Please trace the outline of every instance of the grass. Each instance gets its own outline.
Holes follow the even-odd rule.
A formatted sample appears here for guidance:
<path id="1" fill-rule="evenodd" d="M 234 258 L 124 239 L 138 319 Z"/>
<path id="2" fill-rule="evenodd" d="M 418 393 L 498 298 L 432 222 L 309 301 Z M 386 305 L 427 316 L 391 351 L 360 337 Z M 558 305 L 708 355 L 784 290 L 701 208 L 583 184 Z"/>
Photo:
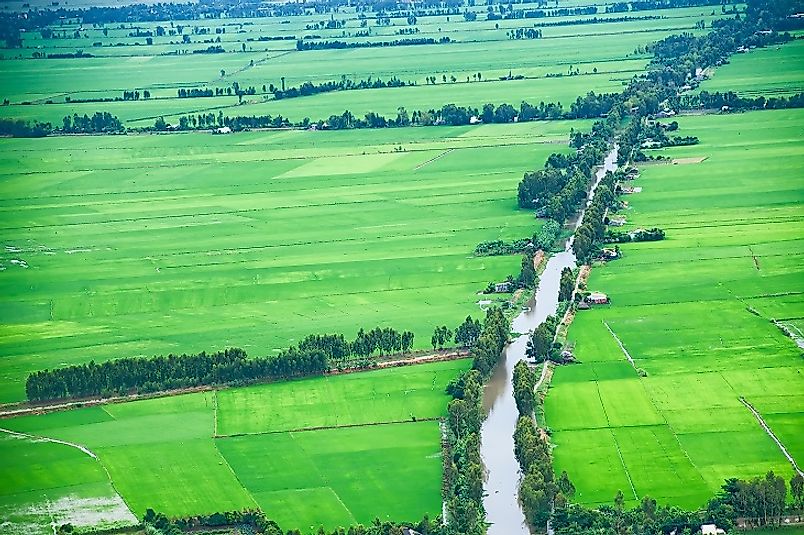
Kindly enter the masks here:
<path id="1" fill-rule="evenodd" d="M 668 233 L 665 241 L 625 245 L 623 259 L 593 269 L 588 288 L 607 292 L 613 304 L 579 314 L 568 335 L 582 364 L 557 369 L 546 402 L 546 419 L 554 433 L 556 470 L 566 469 L 578 489 L 577 500 L 590 505 L 609 502 L 619 489 L 632 501 L 648 495 L 664 503 L 700 508 L 728 477 L 750 478 L 772 470 L 788 479 L 793 470 L 738 397 L 749 399 L 800 462 L 803 389 L 801 351 L 769 320 L 783 317 L 796 322 L 801 316 L 802 201 L 800 182 L 803 112 L 793 110 L 722 116 L 679 117 L 681 132 L 700 137 L 701 145 L 665 150 L 670 158 L 706 156 L 705 162 L 689 165 L 646 165 L 642 170 L 640 194 L 629 197 L 628 228 L 659 226 Z M 602 322 L 606 321 L 647 377 L 638 377 Z"/>
<path id="2" fill-rule="evenodd" d="M 511 193 L 524 170 L 538 165 L 553 151 L 563 151 L 568 130 L 588 123 L 552 122 L 474 127 L 336 132 L 258 132 L 228 136 L 193 134 L 161 136 L 60 137 L 37 140 L 4 140 L 0 150 L 0 240 L 6 248 L 0 252 L 0 376 L 0 402 L 22 400 L 24 380 L 29 371 L 82 362 L 129 356 L 190 352 L 240 345 L 253 355 L 267 355 L 313 332 L 341 332 L 351 338 L 360 327 L 390 326 L 415 332 L 417 348 L 427 348 L 434 325 L 455 325 L 469 314 L 480 316 L 476 294 L 490 282 L 518 272 L 519 257 L 472 258 L 471 251 L 482 240 L 529 237 L 539 226 L 529 214 L 518 212 Z M 29 269 L 10 263 L 24 259 Z"/>
<path id="3" fill-rule="evenodd" d="M 323 525 L 329 529 L 357 522 L 368 523 L 376 516 L 412 520 L 439 513 L 441 480 L 440 433 L 438 422 L 412 422 L 410 415 L 433 418 L 443 415 L 447 400 L 444 388 L 448 381 L 470 365 L 467 359 L 219 391 L 179 395 L 5 420 L 5 428 L 72 442 L 88 448 L 99 458 L 95 460 L 68 445 L 35 442 L 35 449 L 25 440 L 0 437 L 0 475 L 6 483 L 0 495 L 0 510 L 33 525 L 49 525 L 41 515 L 25 521 L 21 512 L 45 508 L 42 500 L 86 494 L 96 500 L 115 500 L 140 518 L 149 507 L 174 517 L 259 506 L 285 529 L 303 529 Z M 325 429 L 291 432 L 287 429 L 330 425 Z M 256 433 L 232 437 L 226 433 Z M 218 437 L 213 436 L 217 419 Z"/>

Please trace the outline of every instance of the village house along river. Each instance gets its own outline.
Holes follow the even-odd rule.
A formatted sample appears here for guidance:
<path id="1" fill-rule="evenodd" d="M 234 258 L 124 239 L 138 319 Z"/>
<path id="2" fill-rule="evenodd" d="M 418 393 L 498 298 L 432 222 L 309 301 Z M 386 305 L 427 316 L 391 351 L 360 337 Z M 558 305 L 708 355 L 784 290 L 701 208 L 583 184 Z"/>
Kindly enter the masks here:
<path id="1" fill-rule="evenodd" d="M 519 314 L 513 321 L 512 330 L 522 334 L 506 347 L 503 360 L 497 367 L 485 389 L 484 398 L 484 409 L 487 415 L 481 430 L 481 456 L 488 476 L 484 484 L 486 519 L 489 524 L 488 535 L 530 535 L 518 498 L 518 491 L 521 474 L 518 462 L 514 455 L 513 435 L 518 417 L 518 412 L 513 395 L 512 376 L 515 363 L 524 358 L 529 333 L 557 310 L 559 285 L 561 272 L 565 267 L 576 267 L 576 259 L 571 249 L 572 237 L 566 242 L 565 251 L 551 256 L 540 278 L 534 298 L 529 304 L 530 309 Z M 617 150 L 616 145 L 596 173 L 596 179 L 588 195 L 590 201 L 599 182 L 607 172 L 616 170 Z M 581 224 L 582 211 L 573 223 L 575 229 Z"/>

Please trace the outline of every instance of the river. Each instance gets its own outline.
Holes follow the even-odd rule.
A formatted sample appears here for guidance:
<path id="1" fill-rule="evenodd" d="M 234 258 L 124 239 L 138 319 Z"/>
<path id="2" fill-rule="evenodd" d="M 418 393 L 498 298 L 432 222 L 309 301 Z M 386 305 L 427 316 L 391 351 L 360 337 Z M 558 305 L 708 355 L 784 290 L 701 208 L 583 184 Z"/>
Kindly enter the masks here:
<path id="1" fill-rule="evenodd" d="M 512 375 L 515 364 L 524 357 L 529 334 L 522 334 L 506 347 L 504 357 L 495 370 L 485 389 L 484 398 L 484 409 L 487 415 L 481 430 L 481 455 L 486 471 L 484 504 L 489 535 L 530 535 L 518 498 L 518 491 L 521 474 L 519 465 L 514 455 L 513 434 L 519 414 L 513 396 Z M 530 309 L 519 314 L 513 321 L 512 330 L 518 333 L 528 333 L 537 327 L 550 315 L 556 313 L 561 272 L 566 267 L 574 268 L 576 259 L 571 249 L 572 237 L 567 242 L 563 252 L 551 256 L 540 278 L 534 297 L 529 303 Z M 587 206 L 605 172 L 616 170 L 617 149 L 616 145 L 596 173 L 595 181 L 588 194 Z M 576 229 L 580 224 L 585 206 L 577 218 L 570 223 Z"/>

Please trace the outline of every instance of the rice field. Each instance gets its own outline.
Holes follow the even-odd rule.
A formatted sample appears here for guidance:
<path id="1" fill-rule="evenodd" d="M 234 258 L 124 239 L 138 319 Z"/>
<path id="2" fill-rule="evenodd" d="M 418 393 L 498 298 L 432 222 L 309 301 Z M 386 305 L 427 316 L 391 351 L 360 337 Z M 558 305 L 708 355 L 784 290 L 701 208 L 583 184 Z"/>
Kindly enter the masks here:
<path id="1" fill-rule="evenodd" d="M 705 90 L 711 93 L 732 91 L 741 96 L 748 97 L 764 96 L 768 98 L 778 96 L 787 96 L 798 93 L 804 92 L 804 42 L 796 40 L 787 44 L 761 49 L 754 49 L 746 53 L 732 56 L 730 63 L 719 68 L 713 73 L 711 79 L 704 81 L 700 86 L 700 90 Z"/>
<path id="2" fill-rule="evenodd" d="M 644 496 L 690 508 L 702 507 L 728 477 L 749 478 L 771 470 L 789 479 L 793 469 L 739 398 L 743 397 L 753 404 L 799 463 L 804 455 L 800 431 L 804 422 L 804 382 L 801 350 L 770 321 L 799 321 L 804 313 L 802 258 L 804 251 L 804 191 L 802 187 L 804 114 L 799 109 L 716 116 L 679 117 L 680 131 L 700 137 L 701 145 L 663 150 L 663 154 L 673 159 L 707 157 L 701 164 L 649 164 L 641 167 L 640 194 L 628 196 L 627 228 L 659 226 L 668 233 L 665 241 L 622 245 L 624 258 L 593 269 L 588 287 L 608 293 L 612 305 L 579 312 L 568 335 L 582 364 L 557 369 L 546 402 L 546 420 L 553 433 L 556 470 L 567 470 L 578 490 L 576 499 L 588 505 L 608 503 L 620 489 L 633 504 Z M 619 339 L 645 377 L 641 377 L 627 361 L 612 333 Z"/>
<path id="3" fill-rule="evenodd" d="M 484 103 L 559 102 L 566 106 L 589 91 L 618 93 L 629 79 L 643 70 L 650 56 L 639 50 L 649 43 L 678 32 L 701 33 L 695 23 L 718 19 L 722 13 L 705 7 L 639 11 L 641 19 L 603 22 L 621 15 L 604 13 L 606 3 L 600 3 L 597 16 L 551 17 L 549 22 L 574 24 L 543 27 L 541 39 L 509 39 L 509 32 L 532 28 L 535 23 L 524 20 L 485 20 L 485 6 L 472 7 L 481 20 L 469 23 L 461 16 L 421 16 L 412 27 L 403 19 L 393 19 L 390 26 L 370 26 L 368 36 L 354 37 L 362 29 L 352 8 L 343 9 L 332 19 L 347 25 L 342 29 L 306 29 L 310 25 L 331 20 L 323 14 L 281 18 L 175 21 L 192 40 L 185 44 L 179 35 L 153 36 L 151 46 L 133 32 L 155 32 L 160 22 L 89 28 L 67 22 L 54 28 L 54 36 L 45 37 L 38 32 L 27 32 L 22 49 L 1 50 L 4 75 L 0 80 L 0 96 L 11 103 L 0 108 L 0 116 L 61 123 L 63 116 L 107 111 L 119 117 L 129 127 L 151 126 L 159 115 L 175 123 L 179 114 L 221 112 L 227 115 L 282 115 L 296 121 L 308 117 L 314 121 L 348 110 L 359 117 L 370 111 L 394 117 L 399 106 L 426 111 L 450 103 L 481 108 Z M 335 93 L 278 101 L 262 86 L 297 86 L 305 82 L 372 79 L 389 80 L 392 76 L 417 85 L 413 87 Z M 416 29 L 415 38 L 452 39 L 451 44 L 370 48 L 296 51 L 296 39 L 309 36 L 308 43 L 324 40 L 361 41 L 388 41 L 408 37 L 398 32 Z M 242 104 L 236 96 L 177 99 L 178 88 L 230 88 L 235 81 L 243 88 L 253 86 L 257 94 L 244 96 Z M 121 97 L 123 90 L 150 91 L 150 100 L 82 103 L 78 100 Z M 70 53 L 81 50 L 95 57 L 72 59 L 32 59 L 35 54 Z M 207 48 L 211 39 L 227 51 L 220 54 L 192 54 L 194 50 Z M 510 75 L 521 76 L 523 80 L 500 80 Z M 260 37 L 284 37 L 288 40 L 260 40 Z M 436 77 L 436 84 L 427 84 L 426 77 Z"/>
<path id="4" fill-rule="evenodd" d="M 351 339 L 360 327 L 390 326 L 415 332 L 415 347 L 426 348 L 435 325 L 456 325 L 469 314 L 480 315 L 477 292 L 519 270 L 519 257 L 474 258 L 471 253 L 479 241 L 530 237 L 540 225 L 530 214 L 518 212 L 513 194 L 524 170 L 540 164 L 552 151 L 565 151 L 568 130 L 588 123 L 551 122 L 474 127 L 335 132 L 277 131 L 218 136 L 205 133 L 157 136 L 54 137 L 36 140 L 8 139 L 0 144 L 0 358 L 0 403 L 24 399 L 24 380 L 29 371 L 74 363 L 131 356 L 191 352 L 237 346 L 254 355 L 268 355 L 313 332 L 341 332 Z"/>
<path id="5" fill-rule="evenodd" d="M 70 443 L 61 444 L 3 434 L 0 438 L 0 473 L 4 482 L 0 498 L 0 509 L 16 531 L 24 525 L 30 534 L 50 532 L 49 506 L 58 518 L 90 518 L 99 524 L 130 523 L 150 508 L 174 516 L 259 507 L 286 529 L 316 530 L 321 524 L 328 529 L 371 521 L 382 512 L 382 518 L 416 520 L 427 514 L 433 517 L 441 512 L 441 454 L 438 418 L 446 415 L 446 383 L 470 365 L 469 359 L 423 365 L 192 394 L 100 406 L 4 420 L 3 427 L 34 437 L 45 437 Z M 356 398 L 350 394 L 358 387 L 366 395 Z M 93 505 L 99 510 L 94 516 L 89 514 Z M 251 403 L 246 413 L 242 401 Z"/>

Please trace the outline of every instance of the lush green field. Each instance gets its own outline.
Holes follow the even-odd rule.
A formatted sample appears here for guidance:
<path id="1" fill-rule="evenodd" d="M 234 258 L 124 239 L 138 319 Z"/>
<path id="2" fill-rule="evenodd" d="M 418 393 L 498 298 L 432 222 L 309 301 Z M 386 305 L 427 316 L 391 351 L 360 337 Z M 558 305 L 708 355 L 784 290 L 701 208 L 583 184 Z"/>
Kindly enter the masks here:
<path id="1" fill-rule="evenodd" d="M 629 197 L 628 228 L 659 226 L 667 231 L 666 241 L 621 245 L 625 258 L 593 269 L 588 288 L 608 292 L 613 304 L 578 314 L 569 332 L 582 365 L 557 369 L 546 402 L 546 417 L 553 434 L 556 469 L 566 469 L 578 489 L 577 499 L 586 504 L 608 503 L 619 489 L 633 502 L 645 495 L 687 507 L 700 507 L 728 477 L 752 477 L 772 470 L 788 479 L 793 470 L 738 397 L 743 396 L 755 406 L 799 462 L 804 456 L 800 429 L 804 423 L 804 384 L 801 350 L 769 320 L 798 321 L 804 316 L 802 257 L 804 253 L 804 192 L 802 188 L 804 112 L 793 110 L 721 116 L 679 117 L 682 134 L 699 136 L 701 145 L 664 150 L 670 158 L 707 157 L 701 164 L 646 164 L 637 183 L 644 191 Z M 646 377 L 637 376 L 606 326 L 617 335 Z"/>
<path id="2" fill-rule="evenodd" d="M 44 120 L 59 125 L 65 115 L 110 111 L 130 126 L 151 126 L 160 115 L 175 123 L 178 114 L 223 112 L 228 115 L 280 114 L 291 119 L 323 119 L 348 109 L 359 117 L 370 111 L 394 117 L 399 106 L 426 111 L 450 103 L 480 107 L 485 103 L 560 102 L 565 106 L 587 92 L 619 92 L 625 82 L 643 69 L 649 56 L 636 51 L 674 32 L 702 32 L 694 24 L 723 16 L 705 7 L 640 11 L 637 16 L 653 19 L 593 23 L 622 15 L 605 13 L 601 3 L 599 16 L 549 17 L 548 24 L 580 21 L 585 23 L 542 27 L 542 39 L 509 40 L 507 32 L 539 25 L 522 19 L 485 21 L 485 5 L 474 8 L 481 20 L 467 23 L 462 16 L 427 16 L 417 19 L 415 35 L 398 34 L 409 27 L 405 19 L 393 19 L 391 26 L 369 26 L 370 36 L 352 37 L 361 27 L 354 11 L 346 8 L 334 18 L 347 24 L 344 29 L 305 29 L 309 24 L 329 20 L 331 16 L 310 14 L 303 17 L 176 22 L 193 41 L 182 45 L 180 36 L 153 37 L 153 45 L 145 46 L 145 38 L 128 36 L 133 32 L 154 32 L 158 22 L 90 28 L 72 23 L 59 25 L 48 39 L 36 32 L 25 34 L 24 49 L 0 50 L 4 75 L 0 80 L 0 97 L 9 99 L 11 105 L 0 107 L 0 117 Z M 262 86 L 299 84 L 343 79 L 394 78 L 418 84 L 414 87 L 338 93 L 278 101 Z M 315 40 L 384 41 L 410 37 L 439 39 L 446 36 L 455 41 L 447 45 L 296 51 L 296 40 L 258 41 L 261 36 L 314 36 Z M 233 83 L 257 89 L 239 105 L 237 97 L 175 98 L 179 88 L 230 88 Z M 152 100 L 92 103 L 75 103 L 68 100 L 120 97 L 124 89 L 150 90 Z M 31 59 L 34 54 L 71 53 L 81 49 L 96 57 L 76 59 Z M 193 50 L 207 48 L 214 39 L 228 52 L 220 54 L 191 54 Z M 516 81 L 500 81 L 510 74 L 527 77 Z M 436 76 L 436 85 L 427 85 L 426 77 Z M 210 32 L 204 36 L 191 33 L 198 30 Z M 481 84 L 472 78 L 480 72 Z"/>
<path id="3" fill-rule="evenodd" d="M 216 435 L 271 433 L 309 428 L 336 427 L 347 425 L 365 425 L 383 422 L 398 422 L 441 417 L 444 413 L 444 388 L 457 371 L 467 368 L 465 362 L 458 361 L 434 368 L 415 366 L 399 369 L 391 369 L 326 378 L 318 378 L 222 391 L 218 397 L 219 416 L 217 422 Z M 405 385 L 400 390 L 399 382 Z"/>
<path id="4" fill-rule="evenodd" d="M 440 513 L 440 433 L 437 421 L 415 422 L 412 417 L 437 418 L 446 414 L 446 383 L 471 364 L 468 359 L 205 393 L 191 394 L 4 420 L 4 427 L 20 432 L 62 440 L 88 448 L 98 459 L 67 445 L 0 437 L 0 474 L 4 482 L 0 496 L 0 511 L 16 524 L 49 530 L 48 501 L 56 503 L 59 518 L 80 518 L 79 512 L 71 509 L 68 497 L 81 507 L 103 507 L 95 520 L 131 520 L 130 510 L 139 517 L 150 507 L 170 515 L 186 515 L 259 506 L 287 529 L 322 525 L 331 528 L 356 522 L 369 523 L 379 512 L 395 519 L 413 519 Z M 299 429 L 321 427 L 325 429 L 285 432 L 289 428 Z M 335 422 L 328 417 L 333 411 L 340 417 Z M 348 391 L 365 394 L 347 398 Z M 244 413 L 243 399 L 251 404 Z M 248 431 L 249 435 L 225 436 Z"/>
<path id="5" fill-rule="evenodd" d="M 733 91 L 742 96 L 756 97 L 761 95 L 766 97 L 783 96 L 804 92 L 804 41 L 797 40 L 788 44 L 762 49 L 754 49 L 747 53 L 732 56 L 730 64 L 718 68 L 713 74 L 712 78 L 702 83 L 699 89 L 711 92 L 724 92 Z"/>
<path id="6" fill-rule="evenodd" d="M 472 258 L 471 251 L 482 240 L 528 237 L 539 227 L 530 214 L 517 211 L 512 193 L 524 170 L 540 165 L 551 152 L 565 150 L 568 130 L 588 123 L 553 122 L 454 128 L 438 127 L 380 131 L 320 132 L 284 131 L 215 136 L 208 134 L 150 136 L 62 137 L 33 140 L 4 140 L 0 146 L 0 264 L 0 402 L 23 399 L 25 375 L 32 370 L 97 359 L 197 351 L 240 345 L 253 355 L 266 355 L 312 332 L 342 332 L 351 338 L 360 327 L 390 326 L 415 332 L 417 348 L 427 347 L 434 325 L 455 325 L 468 314 L 480 315 L 476 294 L 490 282 L 519 272 L 519 257 Z"/>

